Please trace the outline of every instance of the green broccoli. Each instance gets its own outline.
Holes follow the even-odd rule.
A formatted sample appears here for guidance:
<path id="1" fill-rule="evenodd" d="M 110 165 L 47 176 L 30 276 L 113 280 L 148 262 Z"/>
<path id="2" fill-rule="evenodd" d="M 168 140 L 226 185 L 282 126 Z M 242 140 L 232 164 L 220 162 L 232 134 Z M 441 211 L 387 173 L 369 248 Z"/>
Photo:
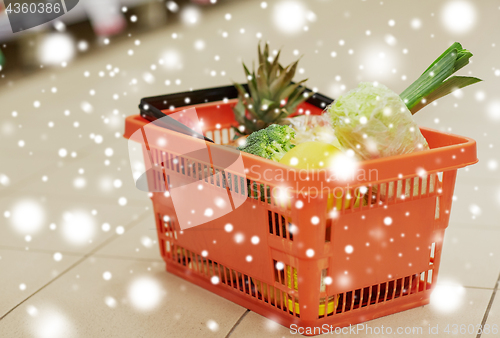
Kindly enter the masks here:
<path id="1" fill-rule="evenodd" d="M 286 153 L 295 146 L 290 142 L 295 136 L 295 132 L 290 126 L 273 124 L 266 128 L 254 132 L 247 137 L 245 145 L 238 147 L 238 150 L 262 157 L 268 159 L 275 161 L 279 161 Z"/>

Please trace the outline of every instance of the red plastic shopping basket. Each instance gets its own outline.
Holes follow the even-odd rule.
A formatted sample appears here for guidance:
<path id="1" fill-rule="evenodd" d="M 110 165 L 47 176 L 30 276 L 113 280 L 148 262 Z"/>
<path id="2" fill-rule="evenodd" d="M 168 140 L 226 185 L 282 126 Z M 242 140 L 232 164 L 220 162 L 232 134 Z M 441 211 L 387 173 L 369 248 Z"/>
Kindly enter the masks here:
<path id="1" fill-rule="evenodd" d="M 145 160 L 153 163 L 152 175 L 148 175 L 148 184 L 153 187 L 178 177 L 196 175 L 193 168 L 207 168 L 212 175 L 199 180 L 204 189 L 227 189 L 246 198 L 241 206 L 223 216 L 193 228 L 181 230 L 177 222 L 178 216 L 168 193 L 152 192 L 160 251 L 168 271 L 288 327 L 293 324 L 306 328 L 320 328 L 325 324 L 340 327 L 362 322 L 429 303 L 430 294 L 436 284 L 444 235 L 449 219 L 457 169 L 477 162 L 475 140 L 425 128 L 420 128 L 431 150 L 361 162 L 359 169 L 365 173 L 365 177 L 356 177 L 347 185 L 320 174 L 313 181 L 290 176 L 286 184 L 294 187 L 296 193 L 285 203 L 277 200 L 271 192 L 284 182 L 275 181 L 269 173 L 287 168 L 280 164 L 245 153 L 241 154 L 247 172 L 245 179 L 216 166 L 213 162 L 195 163 L 168 145 L 181 143 L 205 146 L 211 151 L 228 149 L 217 144 L 226 144 L 234 136 L 230 126 L 236 125 L 231 107 L 236 103 L 237 91 L 232 86 L 142 99 L 141 114 L 126 118 L 125 137 L 130 138 L 136 131 L 151 128 L 167 140 L 162 146 L 144 139 L 142 145 Z M 204 133 L 213 143 L 149 124 L 152 110 L 167 114 L 187 108 L 194 107 L 203 123 Z M 316 94 L 299 107 L 299 112 L 319 115 L 331 100 Z M 323 193 L 324 187 L 342 189 L 343 195 Z M 313 199 L 309 199 L 306 192 L 314 188 L 321 192 Z M 349 197 L 355 195 L 364 199 L 365 203 L 350 203 Z M 186 203 L 197 204 L 196 195 Z"/>

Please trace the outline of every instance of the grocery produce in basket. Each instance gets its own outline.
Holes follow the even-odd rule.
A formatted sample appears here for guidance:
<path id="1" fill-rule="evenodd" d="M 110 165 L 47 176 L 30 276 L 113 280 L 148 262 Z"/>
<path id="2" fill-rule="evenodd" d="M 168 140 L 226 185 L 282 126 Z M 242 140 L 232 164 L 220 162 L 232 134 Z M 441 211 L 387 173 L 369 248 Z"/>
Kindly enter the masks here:
<path id="1" fill-rule="evenodd" d="M 318 169 L 327 168 L 340 152 L 340 149 L 328 143 L 317 141 L 310 141 L 299 144 L 285 154 L 279 162 L 299 169 Z"/>
<path id="2" fill-rule="evenodd" d="M 399 96 L 383 85 L 374 83 L 362 83 L 355 89 L 340 97 L 326 109 L 330 115 L 335 133 L 344 150 L 350 149 L 354 151 L 360 159 L 364 160 L 408 153 L 428 149 L 428 145 L 412 116 L 416 112 L 429 103 L 458 89 L 482 80 L 472 77 L 449 77 L 467 64 L 472 54 L 458 43 L 454 44 L 432 63 L 422 75 Z"/>
<path id="3" fill-rule="evenodd" d="M 474 77 L 458 76 L 450 76 L 468 64 L 470 59 L 473 55 L 471 52 L 463 48 L 460 43 L 455 42 L 427 68 L 425 72 L 400 95 L 410 111 L 413 115 L 422 108 L 437 99 L 449 94 L 453 91 L 481 81 L 483 80 Z"/>
<path id="4" fill-rule="evenodd" d="M 238 102 L 233 109 L 235 120 L 241 125 L 237 128 L 233 128 L 236 132 L 236 137 L 250 134 L 255 131 L 265 128 L 274 123 L 278 123 L 283 119 L 294 113 L 298 105 L 303 102 L 308 98 L 308 94 L 304 92 L 305 88 L 301 85 L 307 80 L 302 80 L 297 83 L 292 83 L 299 60 L 285 67 L 281 66 L 279 62 L 280 50 L 271 62 L 270 60 L 269 49 L 267 42 L 262 52 L 259 42 L 258 51 L 259 62 L 256 70 L 249 71 L 244 63 L 243 66 L 248 83 L 249 93 L 238 83 L 234 84 L 239 93 L 239 97 Z"/>
<path id="5" fill-rule="evenodd" d="M 474 77 L 450 76 L 467 64 L 472 54 L 458 43 L 454 43 L 438 58 L 431 64 L 423 74 L 400 95 L 379 83 L 362 83 L 355 89 L 340 97 L 327 108 L 326 113 L 320 116 L 301 115 L 276 121 L 290 126 L 295 130 L 296 137 L 291 142 L 300 146 L 292 150 L 293 147 L 285 148 L 292 151 L 290 155 L 284 157 L 282 163 L 303 169 L 315 169 L 328 168 L 332 161 L 333 151 L 325 151 L 326 147 L 339 148 L 343 151 L 354 153 L 359 160 L 365 160 L 408 153 L 430 149 L 412 115 L 429 103 L 458 89 L 482 81 Z M 266 152 L 249 151 L 248 146 L 240 146 L 239 149 L 262 157 L 272 159 Z M 240 99 L 235 110 L 243 109 L 242 96 L 249 95 L 242 92 L 242 87 L 238 85 Z M 279 160 L 284 154 L 281 148 L 279 158 L 273 155 L 272 160 Z M 286 110 L 286 114 L 289 115 L 294 112 Z M 265 69 L 265 64 L 258 67 Z M 301 87 L 294 87 L 296 92 Z M 253 83 L 255 86 L 263 81 Z M 251 90 L 252 95 L 259 96 Z"/>
<path id="6" fill-rule="evenodd" d="M 351 149 L 363 160 L 400 154 L 409 153 L 420 150 L 429 149 L 427 142 L 420 131 L 410 112 L 399 95 L 382 84 L 362 83 L 356 89 L 351 91 L 334 102 L 328 109 L 336 135 L 344 150 Z"/>
<path id="7" fill-rule="evenodd" d="M 304 142 L 317 141 L 327 143 L 339 148 L 342 148 L 337 138 L 331 125 L 331 122 L 328 114 L 316 115 L 305 114 L 285 119 L 280 123 L 289 125 L 294 129 L 296 133 L 295 137 L 292 141 L 292 143 L 297 145 Z"/>
<path id="8" fill-rule="evenodd" d="M 295 146 L 290 142 L 295 136 L 295 132 L 290 126 L 273 124 L 264 129 L 255 132 L 246 138 L 246 142 L 242 145 L 238 147 L 239 150 L 268 159 L 275 161 L 280 161 L 283 156 Z"/>

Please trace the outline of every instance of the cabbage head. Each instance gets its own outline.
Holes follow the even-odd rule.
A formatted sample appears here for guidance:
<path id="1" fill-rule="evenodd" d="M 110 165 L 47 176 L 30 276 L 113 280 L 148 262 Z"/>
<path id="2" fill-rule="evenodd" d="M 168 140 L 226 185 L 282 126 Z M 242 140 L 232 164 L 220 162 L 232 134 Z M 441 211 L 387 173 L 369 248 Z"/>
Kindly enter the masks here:
<path id="1" fill-rule="evenodd" d="M 352 149 L 359 159 L 366 160 L 402 154 L 429 149 L 428 143 L 421 133 L 408 108 L 398 94 L 381 84 L 364 82 L 359 84 L 357 88 L 350 91 L 333 102 L 327 109 L 337 138 L 344 150 Z"/>

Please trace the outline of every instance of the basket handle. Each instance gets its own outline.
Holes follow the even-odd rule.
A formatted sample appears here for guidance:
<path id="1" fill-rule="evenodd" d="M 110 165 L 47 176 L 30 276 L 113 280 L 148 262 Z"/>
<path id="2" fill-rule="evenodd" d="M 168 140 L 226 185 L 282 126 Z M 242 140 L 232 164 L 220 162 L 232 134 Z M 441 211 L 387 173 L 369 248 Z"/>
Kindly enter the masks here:
<path id="1" fill-rule="evenodd" d="M 139 106 L 141 112 L 141 116 L 146 119 L 152 122 L 156 125 L 176 132 L 204 140 L 212 143 L 216 143 L 214 141 L 207 137 L 190 128 L 166 114 L 159 109 L 146 103 L 141 102 Z"/>

